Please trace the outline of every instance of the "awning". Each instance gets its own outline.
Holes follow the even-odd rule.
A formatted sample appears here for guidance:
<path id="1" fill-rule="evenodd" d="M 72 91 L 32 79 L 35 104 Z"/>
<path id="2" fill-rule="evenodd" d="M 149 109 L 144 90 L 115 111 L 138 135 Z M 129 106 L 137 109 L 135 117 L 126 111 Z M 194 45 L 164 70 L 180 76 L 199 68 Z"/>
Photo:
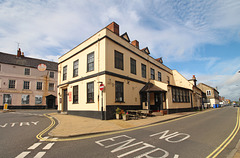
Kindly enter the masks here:
<path id="1" fill-rule="evenodd" d="M 140 93 L 145 92 L 166 92 L 168 91 L 164 90 L 157 86 L 149 82 L 140 90 Z"/>

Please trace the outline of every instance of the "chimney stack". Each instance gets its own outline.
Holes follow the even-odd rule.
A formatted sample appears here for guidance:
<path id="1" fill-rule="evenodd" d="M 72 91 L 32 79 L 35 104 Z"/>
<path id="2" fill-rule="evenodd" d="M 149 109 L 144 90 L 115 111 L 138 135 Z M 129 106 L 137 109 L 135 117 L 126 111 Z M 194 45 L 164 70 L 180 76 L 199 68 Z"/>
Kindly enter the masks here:
<path id="1" fill-rule="evenodd" d="M 193 75 L 192 79 L 194 83 L 194 86 L 196 86 L 196 82 L 197 82 L 195 75 Z"/>
<path id="2" fill-rule="evenodd" d="M 139 42 L 136 40 L 135 40 L 131 42 L 132 45 L 139 49 Z"/>
<path id="3" fill-rule="evenodd" d="M 113 32 L 117 35 L 119 36 L 119 25 L 117 23 L 113 22 L 106 27 L 107 28 Z"/>
<path id="4" fill-rule="evenodd" d="M 21 53 L 22 55 L 21 50 L 20 48 L 19 48 L 17 52 L 17 57 L 21 57 Z"/>

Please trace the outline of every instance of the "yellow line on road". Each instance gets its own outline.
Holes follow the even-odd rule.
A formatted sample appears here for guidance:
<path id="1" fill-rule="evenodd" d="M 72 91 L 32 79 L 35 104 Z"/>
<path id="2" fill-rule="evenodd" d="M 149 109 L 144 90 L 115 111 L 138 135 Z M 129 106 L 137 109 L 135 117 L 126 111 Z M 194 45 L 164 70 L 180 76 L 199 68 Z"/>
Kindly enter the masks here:
<path id="1" fill-rule="evenodd" d="M 42 135 L 51 129 L 55 124 L 55 122 L 53 118 L 48 116 L 45 114 L 43 115 L 51 120 L 51 124 L 45 129 L 39 133 L 36 137 L 37 139 L 41 140 L 42 139 Z"/>
<path id="2" fill-rule="evenodd" d="M 46 139 L 43 141 L 69 141 L 85 139 L 98 137 L 103 136 L 115 134 L 126 132 L 132 131 L 140 129 L 142 129 L 155 126 L 176 121 L 179 120 L 190 117 L 200 114 L 202 114 L 213 110 L 207 110 L 209 111 L 200 112 L 193 114 L 188 115 L 183 117 L 171 120 L 163 122 L 151 124 L 149 125 L 143 126 L 127 129 L 122 130 L 118 131 L 109 132 L 97 134 L 93 134 L 89 135 L 76 137 L 72 138 L 59 138 L 55 140 L 51 139 Z M 52 126 L 50 124 L 50 126 L 38 134 L 37 137 L 38 139 L 42 139 L 42 137 L 41 136 L 49 130 Z M 51 118 L 45 115 L 45 116 L 54 121 L 54 125 L 55 123 L 55 121 Z"/>
<path id="3" fill-rule="evenodd" d="M 218 148 L 217 148 L 209 155 L 206 157 L 208 158 L 212 157 L 213 158 L 217 157 L 226 147 L 233 139 L 235 137 L 239 130 L 239 110 L 238 108 L 237 115 L 237 119 L 236 124 L 234 129 L 231 133 Z"/>

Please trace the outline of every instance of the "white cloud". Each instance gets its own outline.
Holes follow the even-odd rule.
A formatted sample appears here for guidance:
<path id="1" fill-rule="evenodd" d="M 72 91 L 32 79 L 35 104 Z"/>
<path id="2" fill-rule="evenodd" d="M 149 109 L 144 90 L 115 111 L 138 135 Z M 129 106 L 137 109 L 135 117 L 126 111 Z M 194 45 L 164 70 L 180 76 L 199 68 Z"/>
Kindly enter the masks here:
<path id="1" fill-rule="evenodd" d="M 33 1 L 25 0 L 14 0 L 10 1 L 0 1 L 0 51 L 10 53 L 16 54 L 17 46 L 17 41 L 27 57 L 29 56 L 52 60 L 56 61 L 58 57 L 88 38 L 101 29 L 113 21 L 117 22 L 120 26 L 121 34 L 127 31 L 131 40 L 137 39 L 140 43 L 141 48 L 148 46 L 153 57 L 163 57 L 164 61 L 170 62 L 181 61 L 183 62 L 192 60 L 204 63 L 203 69 L 207 69 L 212 75 L 207 76 L 203 74 L 199 74 L 199 79 L 217 86 L 223 83 L 228 84 L 228 77 L 231 77 L 233 73 L 240 69 L 239 58 L 236 58 L 230 61 L 225 61 L 220 57 L 211 56 L 211 52 L 205 56 L 200 54 L 199 47 L 203 47 L 205 43 L 219 45 L 235 40 L 239 42 L 240 22 L 240 18 L 236 18 L 240 15 L 240 2 L 235 0 L 194 0 L 186 1 L 164 0 L 141 1 L 137 0 L 128 1 L 124 0 L 119 1 L 113 0 L 104 0 L 100 1 L 90 0 L 61 0 L 63 1 L 51 0 L 46 1 L 38 0 Z M 219 89 L 227 95 L 228 88 Z M 192 75 L 192 72 L 185 72 Z M 217 81 L 213 82 L 214 77 Z M 234 92 L 238 93 L 236 88 Z"/>

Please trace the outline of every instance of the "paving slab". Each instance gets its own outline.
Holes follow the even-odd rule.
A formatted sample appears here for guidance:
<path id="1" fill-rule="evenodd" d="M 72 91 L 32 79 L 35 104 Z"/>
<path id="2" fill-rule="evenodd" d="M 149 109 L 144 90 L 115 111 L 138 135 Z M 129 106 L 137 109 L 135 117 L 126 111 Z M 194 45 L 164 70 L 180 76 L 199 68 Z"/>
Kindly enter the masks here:
<path id="1" fill-rule="evenodd" d="M 58 124 L 53 130 L 49 132 L 49 135 L 55 137 L 68 137 L 84 135 L 89 134 L 93 134 L 97 133 L 114 131 L 137 127 L 155 123 L 184 116 L 189 115 L 196 113 L 197 112 L 186 112 L 182 113 L 178 113 L 161 116 L 148 117 L 143 119 L 131 120 L 123 121 L 125 120 L 102 120 L 91 118 L 79 116 L 62 114 L 58 113 L 55 113 L 49 114 L 58 120 Z"/>

